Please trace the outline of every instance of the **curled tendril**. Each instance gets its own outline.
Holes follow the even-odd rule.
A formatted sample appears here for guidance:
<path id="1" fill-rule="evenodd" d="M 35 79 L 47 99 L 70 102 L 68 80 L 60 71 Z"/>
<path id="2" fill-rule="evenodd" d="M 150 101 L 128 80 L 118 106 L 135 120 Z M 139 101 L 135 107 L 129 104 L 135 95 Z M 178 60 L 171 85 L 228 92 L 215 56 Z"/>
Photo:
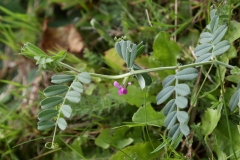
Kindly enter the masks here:
<path id="1" fill-rule="evenodd" d="M 59 147 L 58 143 L 47 142 L 45 145 L 46 148 L 49 149 L 55 149 L 59 148 Z"/>

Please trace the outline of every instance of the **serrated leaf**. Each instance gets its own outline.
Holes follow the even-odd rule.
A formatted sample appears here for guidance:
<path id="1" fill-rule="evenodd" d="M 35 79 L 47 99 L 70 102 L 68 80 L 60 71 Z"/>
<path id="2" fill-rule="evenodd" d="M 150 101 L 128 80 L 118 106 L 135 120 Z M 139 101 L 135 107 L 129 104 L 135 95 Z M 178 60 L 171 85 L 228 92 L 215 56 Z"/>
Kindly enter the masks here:
<path id="1" fill-rule="evenodd" d="M 61 83 L 72 82 L 73 81 L 75 77 L 72 75 L 55 75 L 51 77 L 51 82 L 54 83 L 58 84 Z"/>
<path id="2" fill-rule="evenodd" d="M 55 123 L 52 121 L 41 121 L 37 123 L 37 126 L 38 130 L 45 130 L 51 128 L 55 126 Z"/>
<path id="3" fill-rule="evenodd" d="M 175 90 L 177 93 L 178 94 L 182 96 L 186 96 L 186 95 L 190 94 L 190 89 L 188 85 L 186 84 L 178 84 L 175 86 Z"/>
<path id="4" fill-rule="evenodd" d="M 72 108 L 68 105 L 63 105 L 61 109 L 62 112 L 65 117 L 70 118 L 72 113 Z"/>
<path id="5" fill-rule="evenodd" d="M 212 48 L 213 47 L 212 44 L 206 43 L 199 45 L 194 49 L 195 56 L 200 56 L 209 52 Z"/>
<path id="6" fill-rule="evenodd" d="M 213 34 L 217 28 L 219 20 L 219 16 L 215 15 L 211 20 L 210 25 L 210 29 Z"/>
<path id="7" fill-rule="evenodd" d="M 183 123 L 187 122 L 189 117 L 187 112 L 183 111 L 177 111 L 177 118 L 180 123 Z"/>
<path id="8" fill-rule="evenodd" d="M 176 78 L 180 80 L 191 80 L 197 77 L 198 75 L 198 70 L 194 68 L 187 68 L 185 69 L 184 69 L 180 71 L 176 74 Z"/>
<path id="9" fill-rule="evenodd" d="M 45 89 L 44 88 L 44 92 L 43 90 L 45 96 L 50 97 L 48 96 L 53 96 L 61 94 L 67 91 L 68 90 L 68 86 L 64 85 L 53 85 L 51 86 L 50 86 Z"/>
<path id="10" fill-rule="evenodd" d="M 69 91 L 66 95 L 66 97 L 69 101 L 73 103 L 77 103 L 80 102 L 81 98 L 81 94 L 79 92 L 75 91 Z"/>
<path id="11" fill-rule="evenodd" d="M 47 109 L 42 111 L 38 114 L 38 118 L 40 121 L 44 121 L 49 120 L 58 114 L 58 110 L 54 109 Z"/>
<path id="12" fill-rule="evenodd" d="M 220 42 L 224 36 L 228 28 L 227 25 L 223 25 L 221 26 L 214 32 L 212 42 L 214 45 Z"/>
<path id="13" fill-rule="evenodd" d="M 52 97 L 46 98 L 40 102 L 41 106 L 42 109 L 46 109 L 54 107 L 63 102 L 63 97 L 57 96 L 56 97 Z"/>
<path id="14" fill-rule="evenodd" d="M 145 81 L 142 75 L 138 74 L 136 75 L 135 75 L 138 82 L 142 90 L 143 89 L 145 88 Z"/>
<path id="15" fill-rule="evenodd" d="M 163 88 L 164 88 L 171 85 L 174 81 L 175 79 L 175 75 L 170 75 L 166 77 L 162 82 Z"/>
<path id="16" fill-rule="evenodd" d="M 79 82 L 76 81 L 72 83 L 71 86 L 73 89 L 74 90 L 80 93 L 84 92 L 83 91 L 83 85 Z"/>
<path id="17" fill-rule="evenodd" d="M 230 110 L 233 111 L 237 106 L 240 100 L 240 90 L 237 90 L 232 96 L 229 103 Z"/>
<path id="18" fill-rule="evenodd" d="M 177 119 L 176 112 L 177 111 L 174 111 L 169 114 L 167 116 L 164 122 L 164 126 L 168 128 L 166 129 L 170 129 L 175 123 Z"/>
<path id="19" fill-rule="evenodd" d="M 228 41 L 226 40 L 223 41 L 219 43 L 213 48 L 212 53 L 212 54 L 216 56 L 219 55 L 220 55 L 227 51 L 230 47 L 230 45 Z"/>
<path id="20" fill-rule="evenodd" d="M 205 53 L 207 54 L 202 55 L 196 59 L 195 63 L 204 62 L 208 61 L 212 58 L 212 54 L 210 53 Z"/>
<path id="21" fill-rule="evenodd" d="M 159 92 L 156 98 L 157 103 L 158 105 L 162 103 L 169 98 L 174 91 L 174 86 L 169 86 L 164 88 L 163 89 L 163 90 Z"/>
<path id="22" fill-rule="evenodd" d="M 79 81 L 85 84 L 87 84 L 91 82 L 91 75 L 90 74 L 86 72 L 83 72 L 79 74 L 78 73 L 77 77 Z"/>
<path id="23" fill-rule="evenodd" d="M 178 96 L 175 101 L 176 104 L 178 108 L 182 109 L 187 107 L 188 102 L 187 98 L 180 96 Z"/>
<path id="24" fill-rule="evenodd" d="M 171 139 L 174 139 L 179 135 L 180 131 L 179 123 L 178 123 L 174 125 L 169 131 L 168 135 L 171 137 L 173 138 Z"/>
<path id="25" fill-rule="evenodd" d="M 67 126 L 67 122 L 64 120 L 66 119 L 60 118 L 57 120 L 57 124 L 58 126 L 61 130 L 65 130 Z"/>
<path id="26" fill-rule="evenodd" d="M 180 126 L 180 130 L 182 134 L 186 136 L 189 135 L 190 131 L 189 127 L 185 124 L 181 123 Z"/>
<path id="27" fill-rule="evenodd" d="M 175 99 L 170 100 L 166 105 L 165 105 L 163 110 L 163 114 L 166 116 L 174 110 L 176 105 L 175 103 Z"/>
<path id="28" fill-rule="evenodd" d="M 201 32 L 200 39 L 200 43 L 207 43 L 211 41 L 213 37 L 213 35 L 211 33 L 207 32 L 203 32 L 202 34 Z"/>

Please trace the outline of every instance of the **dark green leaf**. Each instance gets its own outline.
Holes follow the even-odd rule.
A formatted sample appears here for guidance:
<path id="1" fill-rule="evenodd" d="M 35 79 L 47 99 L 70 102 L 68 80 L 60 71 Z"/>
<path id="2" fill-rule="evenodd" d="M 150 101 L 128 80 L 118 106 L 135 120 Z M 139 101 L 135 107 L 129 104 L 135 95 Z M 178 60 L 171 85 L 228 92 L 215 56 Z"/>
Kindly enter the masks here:
<path id="1" fill-rule="evenodd" d="M 37 126 L 38 130 L 45 130 L 51 128 L 55 126 L 55 123 L 52 121 L 41 121 L 37 123 Z"/>
<path id="2" fill-rule="evenodd" d="M 69 91 L 66 95 L 66 97 L 69 101 L 73 103 L 77 103 L 80 102 L 81 98 L 81 94 L 79 92 L 75 91 Z"/>
<path id="3" fill-rule="evenodd" d="M 77 77 L 79 81 L 85 84 L 87 84 L 91 82 L 91 75 L 90 74 L 86 72 L 83 72 L 79 74 L 78 73 Z"/>
<path id="4" fill-rule="evenodd" d="M 58 126 L 61 130 L 65 130 L 67 126 L 67 122 L 64 120 L 66 119 L 60 118 L 57 120 L 57 124 Z"/>
<path id="5" fill-rule="evenodd" d="M 181 123 L 180 126 L 180 130 L 182 134 L 186 136 L 189 135 L 190 131 L 189 127 L 185 124 Z"/>
<path id="6" fill-rule="evenodd" d="M 187 112 L 183 111 L 177 111 L 177 118 L 180 123 L 183 123 L 187 122 L 189 117 Z"/>
<path id="7" fill-rule="evenodd" d="M 58 96 L 54 97 L 52 97 L 46 98 L 40 102 L 41 106 L 42 109 L 46 109 L 57 106 L 59 104 L 63 102 L 63 98 Z"/>
<path id="8" fill-rule="evenodd" d="M 176 104 L 178 108 L 182 109 L 187 107 L 188 102 L 187 98 L 180 96 L 178 96 L 175 101 Z"/>
<path id="9" fill-rule="evenodd" d="M 220 42 L 224 36 L 228 28 L 227 25 L 223 25 L 221 26 L 214 32 L 213 37 L 212 43 L 215 45 L 216 44 Z"/>
<path id="10" fill-rule="evenodd" d="M 200 39 L 200 43 L 207 43 L 211 41 L 213 37 L 213 35 L 211 33 L 207 32 L 203 32 L 202 34 L 201 32 Z"/>
<path id="11" fill-rule="evenodd" d="M 216 56 L 219 55 L 220 55 L 227 51 L 230 47 L 230 45 L 228 41 L 226 40 L 225 40 L 221 42 L 216 45 L 213 49 L 212 54 Z"/>
<path id="12" fill-rule="evenodd" d="M 72 82 L 73 81 L 75 77 L 72 75 L 55 75 L 51 77 L 51 82 L 53 83 L 57 83 L 57 84 L 61 83 Z"/>
<path id="13" fill-rule="evenodd" d="M 174 91 L 174 86 L 170 86 L 163 88 L 163 90 L 159 92 L 156 98 L 157 104 L 159 105 L 169 98 Z"/>
<path id="14" fill-rule="evenodd" d="M 168 128 L 166 129 L 168 129 L 172 128 L 176 121 L 177 120 L 176 111 L 174 111 L 169 114 L 167 116 L 164 122 L 164 126 Z"/>
<path id="15" fill-rule="evenodd" d="M 83 86 L 80 82 L 76 82 L 76 81 L 72 83 L 71 86 L 73 89 L 74 90 L 80 93 L 84 92 L 83 91 Z"/>
<path id="16" fill-rule="evenodd" d="M 72 113 L 72 108 L 68 105 L 63 105 L 61 109 L 62 112 L 65 117 L 70 118 L 70 117 Z"/>
<path id="17" fill-rule="evenodd" d="M 207 53 L 203 55 L 202 55 L 196 59 L 195 63 L 203 62 L 208 61 L 212 58 L 212 54 L 211 53 Z"/>
<path id="18" fill-rule="evenodd" d="M 177 79 L 182 80 L 191 80 L 197 77 L 198 75 L 198 70 L 194 68 L 187 68 L 182 70 L 178 72 L 177 71 L 176 77 Z"/>
<path id="19" fill-rule="evenodd" d="M 205 44 L 198 45 L 194 50 L 194 52 L 196 56 L 200 56 L 209 52 L 212 48 L 213 47 L 212 44 L 204 43 Z"/>
<path id="20" fill-rule="evenodd" d="M 140 48 L 138 44 L 137 49 L 137 53 L 136 57 L 140 56 L 143 52 L 145 48 L 145 45 L 141 45 Z"/>
<path id="21" fill-rule="evenodd" d="M 145 85 L 148 86 L 152 83 L 152 79 L 150 75 L 147 73 L 143 73 L 141 74 L 145 81 Z M 134 70 L 141 70 L 142 68 L 136 64 L 133 65 Z"/>
<path id="22" fill-rule="evenodd" d="M 174 110 L 176 105 L 175 103 L 175 99 L 170 100 L 166 105 L 165 105 L 163 110 L 163 114 L 166 116 Z"/>
<path id="23" fill-rule="evenodd" d="M 44 93 L 44 95 L 50 97 L 48 96 L 53 96 L 61 94 L 67 91 L 68 90 L 68 86 L 64 85 L 53 85 L 48 87 L 43 91 Z"/>
<path id="24" fill-rule="evenodd" d="M 186 95 L 190 94 L 190 89 L 188 85 L 186 84 L 178 84 L 175 86 L 175 90 L 177 93 L 178 94 L 182 96 L 186 96 Z"/>
<path id="25" fill-rule="evenodd" d="M 49 120 L 58 114 L 58 110 L 54 109 L 47 109 L 42 111 L 38 114 L 38 118 L 40 121 L 44 121 Z"/>
<path id="26" fill-rule="evenodd" d="M 170 75 L 166 77 L 162 82 L 163 88 L 164 88 L 171 85 L 174 81 L 175 79 L 175 75 Z"/>

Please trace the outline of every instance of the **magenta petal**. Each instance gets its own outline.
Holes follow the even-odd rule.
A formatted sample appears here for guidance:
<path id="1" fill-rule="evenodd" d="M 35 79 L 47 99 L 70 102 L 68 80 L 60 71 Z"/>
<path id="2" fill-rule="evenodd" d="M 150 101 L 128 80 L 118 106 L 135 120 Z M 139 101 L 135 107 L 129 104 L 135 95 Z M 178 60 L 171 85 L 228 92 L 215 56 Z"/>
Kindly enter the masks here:
<path id="1" fill-rule="evenodd" d="M 120 88 L 121 87 L 117 81 L 114 81 L 113 85 L 115 86 L 113 87 Z"/>
<path id="2" fill-rule="evenodd" d="M 122 87 L 122 92 L 123 94 L 127 94 L 128 93 L 127 89 L 123 88 Z"/>

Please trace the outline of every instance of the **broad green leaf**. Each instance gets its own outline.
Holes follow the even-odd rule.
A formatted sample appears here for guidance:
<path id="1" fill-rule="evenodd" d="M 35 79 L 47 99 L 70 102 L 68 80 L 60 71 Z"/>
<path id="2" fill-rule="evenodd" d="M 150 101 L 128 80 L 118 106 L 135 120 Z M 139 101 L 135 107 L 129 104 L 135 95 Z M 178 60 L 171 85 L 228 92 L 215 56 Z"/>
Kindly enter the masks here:
<path id="1" fill-rule="evenodd" d="M 65 130 L 67 126 L 67 122 L 64 120 L 66 119 L 60 118 L 57 120 L 57 124 L 58 126 L 61 130 Z"/>
<path id="2" fill-rule="evenodd" d="M 155 160 L 159 155 L 161 151 L 161 150 L 155 153 L 151 154 L 149 153 L 153 150 L 152 145 L 150 142 L 145 142 L 147 143 L 135 143 L 134 145 L 130 146 L 127 147 L 121 150 L 120 150 L 109 159 L 112 160 L 135 160 L 133 159 L 142 160 Z M 168 160 L 172 160 L 174 159 L 170 159 Z"/>
<path id="3" fill-rule="evenodd" d="M 56 97 L 52 97 L 46 98 L 40 102 L 41 106 L 42 109 L 46 109 L 54 107 L 63 102 L 63 97 L 57 96 Z"/>
<path id="4" fill-rule="evenodd" d="M 177 118 L 180 123 L 183 123 L 187 122 L 189 117 L 187 112 L 183 111 L 177 111 Z"/>
<path id="5" fill-rule="evenodd" d="M 162 82 L 163 88 L 170 86 L 175 80 L 175 75 L 170 75 L 166 77 Z"/>
<path id="6" fill-rule="evenodd" d="M 64 105 L 61 107 L 61 111 L 65 117 L 70 118 L 72 113 L 72 108 L 68 105 Z"/>
<path id="7" fill-rule="evenodd" d="M 239 89 L 237 90 L 236 91 L 232 96 L 228 105 L 229 105 L 231 111 L 233 111 L 237 106 L 240 100 L 240 90 Z"/>
<path id="8" fill-rule="evenodd" d="M 52 121 L 41 121 L 37 123 L 37 126 L 38 130 L 45 130 L 51 128 L 55 126 L 55 123 Z"/>
<path id="9" fill-rule="evenodd" d="M 73 90 L 78 92 L 81 93 L 83 92 L 83 85 L 79 82 L 76 81 L 72 83 L 71 86 L 73 89 Z"/>
<path id="10" fill-rule="evenodd" d="M 199 45 L 194 49 L 194 52 L 196 56 L 200 56 L 209 52 L 212 48 L 213 47 L 212 44 L 206 43 Z"/>
<path id="11" fill-rule="evenodd" d="M 187 98 L 180 96 L 178 96 L 175 101 L 176 104 L 178 108 L 183 109 L 187 107 L 188 102 Z"/>
<path id="12" fill-rule="evenodd" d="M 226 36 L 226 40 L 227 40 L 231 43 L 237 39 L 240 38 L 240 22 L 234 21 L 236 20 L 231 20 L 230 23 L 227 35 Z"/>
<path id="13" fill-rule="evenodd" d="M 213 34 L 216 30 L 218 25 L 219 17 L 220 16 L 215 15 L 211 20 L 210 25 L 210 29 Z"/>
<path id="14" fill-rule="evenodd" d="M 174 111 L 175 107 L 176 107 L 175 100 L 176 99 L 174 99 L 170 100 L 164 107 L 163 110 L 163 114 L 166 116 L 169 114 L 173 111 Z"/>
<path id="15" fill-rule="evenodd" d="M 79 92 L 75 91 L 69 91 L 68 93 L 67 91 L 66 97 L 69 101 L 73 103 L 77 103 L 80 102 L 81 98 L 81 94 Z"/>
<path id="16" fill-rule="evenodd" d="M 154 126 L 163 126 L 163 121 L 165 117 L 161 114 L 157 113 L 150 105 L 145 106 L 147 107 L 140 107 L 136 113 L 135 112 L 132 118 L 132 121 L 136 123 L 144 124 Z"/>
<path id="17" fill-rule="evenodd" d="M 213 33 L 213 37 L 212 42 L 214 45 L 219 43 L 221 41 L 225 34 L 228 28 L 227 25 L 223 25 L 221 26 Z"/>
<path id="18" fill-rule="evenodd" d="M 181 123 L 180 124 L 180 130 L 182 134 L 186 136 L 189 135 L 190 131 L 189 127 L 185 124 Z"/>
<path id="19" fill-rule="evenodd" d="M 211 41 L 213 36 L 211 33 L 207 32 L 203 32 L 202 34 L 201 32 L 200 39 L 200 43 L 207 43 Z"/>
<path id="20" fill-rule="evenodd" d="M 174 111 L 169 114 L 167 116 L 164 122 L 164 126 L 168 128 L 166 129 L 169 129 L 173 127 L 176 122 L 177 118 L 177 117 L 176 113 L 178 112 Z"/>
<path id="21" fill-rule="evenodd" d="M 239 133 L 237 129 L 237 123 L 233 121 L 230 120 L 229 125 L 229 127 L 231 131 L 232 142 L 231 140 L 228 133 L 228 124 L 225 119 L 221 120 L 220 120 L 217 126 L 214 130 L 212 134 L 215 138 L 216 140 L 214 141 L 220 150 L 222 151 L 228 156 L 232 155 L 230 159 L 234 159 L 232 147 L 234 147 L 235 152 L 237 157 L 239 158 L 240 156 L 240 151 L 239 153 L 240 147 L 240 142 Z"/>
<path id="22" fill-rule="evenodd" d="M 87 84 L 91 82 L 91 75 L 90 74 L 86 72 L 83 72 L 79 74 L 78 73 L 77 77 L 79 81 L 85 84 Z"/>
<path id="23" fill-rule="evenodd" d="M 158 33 L 154 40 L 153 47 L 153 55 L 159 62 L 163 66 L 176 66 L 177 64 L 177 57 L 179 56 L 180 52 L 180 48 L 177 43 L 171 40 L 170 39 L 170 35 L 166 32 L 162 32 Z M 167 72 L 167 76 L 168 75 L 171 73 L 175 73 L 172 71 L 163 71 L 165 72 L 165 76 Z M 163 74 L 162 72 L 160 75 Z"/>
<path id="24" fill-rule="evenodd" d="M 163 87 L 162 91 L 159 92 L 156 98 L 157 104 L 160 105 L 161 104 L 171 96 L 174 91 L 175 86 L 174 88 L 174 86 L 169 86 L 164 88 Z"/>
<path id="25" fill-rule="evenodd" d="M 175 89 L 176 93 L 182 96 L 186 96 L 186 95 L 190 94 L 190 89 L 188 85 L 186 84 L 177 84 L 175 87 Z"/>
<path id="26" fill-rule="evenodd" d="M 209 61 L 212 57 L 212 54 L 211 53 L 207 53 L 205 54 L 204 54 L 197 58 L 195 62 L 196 63 Z"/>
<path id="27" fill-rule="evenodd" d="M 131 55 L 129 63 L 129 68 L 133 68 L 132 67 L 134 63 L 135 58 L 136 60 L 137 50 L 137 45 L 136 44 L 132 44 L 131 53 L 130 51 L 131 54 L 129 55 Z"/>
<path id="28" fill-rule="evenodd" d="M 64 85 L 54 85 L 50 86 L 45 89 L 44 89 L 43 93 L 44 91 L 44 95 L 48 97 L 58 95 L 63 93 L 67 91 L 68 90 L 68 86 Z"/>
<path id="29" fill-rule="evenodd" d="M 55 75 L 51 77 L 51 82 L 53 83 L 57 83 L 57 84 L 61 83 L 72 82 L 73 81 L 75 77 L 72 75 Z"/>
<path id="30" fill-rule="evenodd" d="M 138 82 L 142 90 L 143 89 L 145 88 L 145 81 L 142 75 L 138 74 L 136 75 L 135 75 Z"/>
<path id="31" fill-rule="evenodd" d="M 228 41 L 226 40 L 223 41 L 219 43 L 213 48 L 212 53 L 212 54 L 216 56 L 219 55 L 220 55 L 227 51 L 230 47 L 230 45 Z"/>
<path id="32" fill-rule="evenodd" d="M 59 113 L 58 110 L 54 109 L 47 109 L 42 111 L 38 114 L 38 118 L 40 121 L 44 121 L 49 120 L 55 116 Z"/>
<path id="33" fill-rule="evenodd" d="M 107 149 L 110 145 L 109 144 L 111 143 L 110 130 L 111 129 L 105 129 L 102 131 L 101 132 L 96 139 L 94 143 L 96 144 L 94 145 L 96 145 L 103 148 L 103 149 Z"/>
<path id="34" fill-rule="evenodd" d="M 180 127 L 178 126 L 180 126 L 178 122 L 177 124 L 174 125 L 169 131 L 168 135 L 173 139 L 174 139 L 179 135 L 180 131 Z"/>
<path id="35" fill-rule="evenodd" d="M 240 81 L 240 74 L 236 74 L 238 75 L 230 75 L 226 77 L 226 80 L 232 82 L 236 83 L 237 85 Z"/>
<path id="36" fill-rule="evenodd" d="M 194 68 L 187 68 L 182 70 L 178 72 L 177 71 L 176 77 L 177 79 L 182 80 L 191 80 L 197 77 L 198 75 L 198 70 Z"/>
<path id="37" fill-rule="evenodd" d="M 220 110 L 215 109 L 207 108 L 207 110 L 206 110 L 201 118 L 202 124 L 201 128 L 203 132 L 204 136 L 207 136 L 211 134 L 216 127 L 220 119 L 221 115 L 221 114 Z M 222 106 L 222 103 L 221 104 Z"/>

